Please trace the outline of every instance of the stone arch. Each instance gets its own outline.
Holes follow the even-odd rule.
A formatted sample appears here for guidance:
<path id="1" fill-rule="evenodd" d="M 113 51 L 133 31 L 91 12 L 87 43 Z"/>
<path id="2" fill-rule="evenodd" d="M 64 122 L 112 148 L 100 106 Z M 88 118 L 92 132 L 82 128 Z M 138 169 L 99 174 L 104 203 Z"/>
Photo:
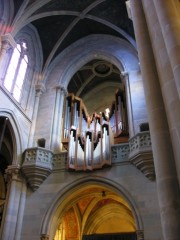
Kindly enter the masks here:
<path id="1" fill-rule="evenodd" d="M 133 126 L 129 130 L 130 136 L 134 136 L 134 127 L 139 120 L 139 118 L 143 117 L 143 121 L 146 119 L 145 100 L 143 89 L 142 78 L 140 73 L 140 69 L 137 52 L 135 48 L 128 42 L 115 36 L 95 34 L 94 35 L 90 35 L 76 42 L 67 48 L 60 54 L 57 56 L 51 64 L 45 71 L 42 75 L 44 76 L 41 82 L 46 88 L 46 92 L 42 96 L 40 100 L 42 108 L 45 107 L 49 114 L 46 119 L 46 132 L 46 136 L 41 133 L 38 129 L 35 134 L 35 137 L 41 134 L 41 138 L 47 138 L 47 146 L 51 147 L 51 141 L 52 127 L 51 129 L 52 123 L 51 113 L 53 115 L 53 110 L 55 106 L 55 100 L 57 86 L 66 89 L 73 75 L 83 66 L 87 63 L 94 59 L 104 60 L 109 62 L 115 65 L 120 71 L 120 73 L 128 72 L 128 87 L 125 87 L 128 91 L 130 102 L 127 107 L 128 115 L 129 126 Z M 37 123 L 42 122 L 43 115 L 40 108 L 39 116 L 38 114 Z M 140 97 L 140 107 L 135 111 L 136 104 L 137 96 Z M 51 101 L 53 105 L 46 106 L 45 105 L 47 101 Z M 138 93 L 135 87 L 138 81 Z M 42 129 L 45 125 L 41 125 Z M 136 91 L 131 91 L 132 88 Z"/>
<path id="2" fill-rule="evenodd" d="M 59 55 L 56 57 L 44 74 L 45 74 L 44 82 L 47 86 L 51 82 L 55 86 L 60 85 L 66 88 L 71 78 L 74 74 L 77 71 L 85 64 L 94 59 L 106 60 L 106 61 L 110 62 L 116 66 L 120 71 L 120 72 L 139 71 L 139 63 L 136 49 L 129 43 L 123 39 L 118 38 L 113 36 L 105 35 L 94 34 L 86 37 L 76 42 L 66 49 Z"/>
<path id="3" fill-rule="evenodd" d="M 10 111 L 2 109 L 0 109 L 0 117 L 4 117 L 8 118 L 8 123 L 7 123 L 11 134 L 13 145 L 13 152 L 12 157 L 13 155 L 12 164 L 15 165 L 21 165 L 22 161 L 22 149 L 24 149 L 23 145 L 23 141 L 21 136 L 22 136 L 21 132 L 20 127 L 17 120 L 15 115 Z"/>
<path id="4" fill-rule="evenodd" d="M 89 177 L 84 177 L 77 180 L 65 187 L 57 193 L 52 202 L 46 213 L 42 222 L 41 229 L 41 237 L 45 236 L 49 236 L 49 240 L 53 239 L 58 222 L 62 216 L 64 211 L 68 205 L 67 199 L 71 199 L 72 194 L 76 191 L 80 191 L 84 188 L 92 184 L 93 185 L 109 188 L 116 193 L 123 197 L 126 202 L 128 203 L 131 208 L 135 222 L 137 231 L 143 229 L 142 220 L 135 202 L 131 195 L 130 194 L 123 186 L 118 183 L 103 177 L 95 176 L 87 176 Z"/>
<path id="5" fill-rule="evenodd" d="M 37 71 L 41 71 L 43 63 L 43 59 L 42 48 L 39 36 L 37 30 L 33 25 L 29 24 L 30 25 L 26 26 L 19 31 L 14 37 L 15 40 L 20 39 L 25 39 L 28 43 L 28 48 L 29 50 L 28 55 L 30 55 L 30 61 L 31 59 L 30 65 L 31 63 L 31 68 L 35 69 Z"/>

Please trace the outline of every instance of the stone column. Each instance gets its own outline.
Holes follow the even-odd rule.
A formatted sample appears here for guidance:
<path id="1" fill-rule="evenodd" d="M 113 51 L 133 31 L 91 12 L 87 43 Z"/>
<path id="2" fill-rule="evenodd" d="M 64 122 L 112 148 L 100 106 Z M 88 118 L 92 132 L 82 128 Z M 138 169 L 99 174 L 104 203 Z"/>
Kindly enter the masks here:
<path id="1" fill-rule="evenodd" d="M 174 75 L 171 67 L 169 54 L 165 45 L 166 38 L 165 40 L 162 33 L 163 31 L 158 20 L 158 16 L 160 11 L 156 12 L 153 1 L 151 4 L 148 0 L 144 0 L 143 3 L 144 10 L 146 17 L 147 22 L 151 40 L 154 54 L 156 61 L 162 93 L 164 103 L 169 127 L 171 136 L 173 149 L 179 181 L 180 186 L 180 162 L 179 160 L 180 152 L 180 99 L 175 81 Z M 179 76 L 179 85 L 180 83 L 180 74 Z M 180 58 L 179 59 L 179 65 L 180 63 Z M 178 55 L 180 56 L 180 51 Z"/>
<path id="2" fill-rule="evenodd" d="M 140 124 L 147 122 L 147 110 L 144 91 L 142 78 L 140 68 L 135 71 L 130 71 L 130 72 L 123 74 L 125 75 L 123 80 L 126 87 L 126 92 L 128 108 L 129 108 L 128 111 L 130 123 L 129 125 L 130 129 L 129 133 L 130 137 L 132 137 L 140 131 Z M 132 122 L 132 127 L 131 125 Z"/>
<path id="3" fill-rule="evenodd" d="M 37 116 L 39 105 L 40 98 L 41 94 L 45 91 L 45 88 L 43 84 L 39 84 L 35 86 L 36 90 L 36 92 L 34 106 L 32 121 L 32 125 L 31 126 L 29 138 L 28 143 L 28 148 L 33 146 L 33 141 L 34 135 L 36 124 Z"/>
<path id="4" fill-rule="evenodd" d="M 4 216 L 2 224 L 2 234 L 0 238 L 3 239 L 9 239 L 16 240 L 20 239 L 20 235 L 22 226 L 22 222 L 24 210 L 26 194 L 25 182 L 20 173 L 20 167 L 18 166 L 12 165 L 8 167 L 6 171 L 8 183 L 7 199 L 6 202 Z"/>
<path id="5" fill-rule="evenodd" d="M 166 1 L 162 0 L 154 0 L 154 3 L 159 21 L 159 22 L 161 26 L 163 36 L 167 50 L 172 70 L 174 75 L 176 86 L 178 90 L 179 96 L 180 98 L 180 19 L 178 14 L 178 10 L 180 13 L 180 4 L 179 2 L 179 7 L 175 5 L 174 0 L 170 0 Z"/>
<path id="6" fill-rule="evenodd" d="M 135 31 L 136 38 L 142 73 L 144 86 L 147 105 L 150 128 L 154 160 L 156 174 L 157 190 L 160 210 L 160 214 L 163 234 L 163 240 L 176 240 L 180 239 L 180 195 L 174 158 L 168 125 L 160 86 L 156 67 L 150 39 L 144 14 L 141 1 L 137 1 L 131 0 L 131 10 Z"/>
<path id="7" fill-rule="evenodd" d="M 131 99 L 130 88 L 129 81 L 129 77 L 127 72 L 122 72 L 121 75 L 122 80 L 125 86 L 126 97 L 127 105 L 128 120 L 129 130 L 129 134 L 130 138 L 135 135 L 134 124 L 133 119 L 132 104 Z"/>
<path id="8" fill-rule="evenodd" d="M 64 102 L 64 98 L 66 94 L 66 91 L 64 87 L 62 86 L 57 86 L 56 89 L 55 107 L 54 110 L 53 123 L 51 139 L 51 142 L 50 149 L 55 152 L 60 152 L 61 146 L 61 138 L 62 122 L 63 119 L 62 118 Z"/>

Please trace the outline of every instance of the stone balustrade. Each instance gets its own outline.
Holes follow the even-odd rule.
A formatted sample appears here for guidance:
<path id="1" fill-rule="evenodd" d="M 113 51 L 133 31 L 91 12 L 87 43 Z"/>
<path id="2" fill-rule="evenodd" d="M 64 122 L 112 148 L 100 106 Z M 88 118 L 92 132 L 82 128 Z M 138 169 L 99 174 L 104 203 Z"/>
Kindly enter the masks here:
<path id="1" fill-rule="evenodd" d="M 150 133 L 148 132 L 141 132 L 137 134 L 134 137 L 129 140 L 130 153 L 129 156 L 129 161 L 133 164 L 140 170 L 144 173 L 146 177 L 153 181 L 154 179 L 155 181 L 155 173 L 153 157 Z"/>
<path id="2" fill-rule="evenodd" d="M 150 132 L 146 131 L 147 132 L 140 132 L 133 137 L 129 140 L 129 143 L 125 144 L 112 145 L 112 164 L 115 164 L 120 163 L 126 161 L 131 163 L 137 167 L 148 179 L 153 180 L 155 179 L 155 174 L 153 156 L 151 144 L 151 141 Z"/>
<path id="3" fill-rule="evenodd" d="M 64 169 L 66 165 L 67 153 L 53 154 L 50 150 L 44 149 L 46 148 L 34 147 L 36 148 L 32 148 L 26 149 L 24 156 L 24 161 L 22 167 L 22 171 L 27 179 L 27 181 L 30 186 L 33 190 L 36 190 L 40 185 L 48 176 L 53 170 L 60 169 Z"/>
<path id="4" fill-rule="evenodd" d="M 133 164 L 151 180 L 155 180 L 155 176 L 151 143 L 150 132 L 140 132 L 130 139 L 128 143 L 113 145 L 111 149 L 112 151 L 112 164 L 114 165 L 124 163 Z M 62 152 L 57 154 L 53 154 L 53 152 L 44 148 L 40 147 L 36 147 L 34 148 L 30 148 L 25 150 L 24 157 L 24 161 L 22 167 L 22 171 L 27 179 L 28 183 L 33 190 L 36 190 L 40 185 L 48 176 L 52 171 L 62 171 L 66 169 L 67 163 L 67 152 Z"/>
<path id="5" fill-rule="evenodd" d="M 112 146 L 111 148 L 112 152 L 111 150 L 112 156 L 112 164 L 116 164 L 121 162 L 128 161 L 129 153 L 130 152 L 129 143 L 124 143 L 126 144 L 117 144 Z"/>

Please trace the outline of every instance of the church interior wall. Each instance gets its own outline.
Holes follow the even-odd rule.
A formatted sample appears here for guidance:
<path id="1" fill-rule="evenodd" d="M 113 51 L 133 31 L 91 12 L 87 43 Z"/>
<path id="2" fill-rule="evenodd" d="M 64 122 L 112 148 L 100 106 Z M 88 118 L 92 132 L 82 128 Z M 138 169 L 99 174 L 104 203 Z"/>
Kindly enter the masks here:
<path id="1" fill-rule="evenodd" d="M 49 208 L 51 208 L 57 197 L 61 197 L 62 192 L 67 188 L 68 190 L 68 185 L 74 184 L 80 180 L 84 179 L 84 181 L 89 178 L 94 179 L 99 178 L 102 182 L 102 186 L 105 179 L 112 183 L 119 185 L 119 189 L 122 187 L 127 192 L 137 208 L 138 213 L 142 221 L 145 239 L 161 240 L 161 229 L 159 221 L 159 208 L 157 199 L 156 188 L 156 183 L 150 181 L 138 170 L 134 166 L 127 162 L 126 164 L 115 165 L 110 168 L 105 169 L 96 171 L 92 173 L 88 173 L 88 177 L 86 173 L 78 173 L 78 177 L 76 172 L 56 171 L 51 174 L 35 192 L 29 192 L 26 202 L 23 225 L 22 230 L 22 239 L 33 240 L 39 239 L 39 234 L 42 229 L 43 220 Z M 55 216 L 49 216 L 48 222 L 51 222 L 51 218 Z M 81 184 L 76 185 L 80 190 Z M 57 207 L 58 205 L 57 201 L 56 203 Z M 58 219 L 58 216 L 54 217 Z M 48 231 L 46 234 L 50 234 Z"/>

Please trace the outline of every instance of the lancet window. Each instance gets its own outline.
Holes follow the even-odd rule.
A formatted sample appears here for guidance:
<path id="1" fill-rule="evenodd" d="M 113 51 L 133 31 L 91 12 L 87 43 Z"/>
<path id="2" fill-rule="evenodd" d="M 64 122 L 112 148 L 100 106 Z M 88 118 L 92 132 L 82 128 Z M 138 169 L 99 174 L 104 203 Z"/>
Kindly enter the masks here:
<path id="1" fill-rule="evenodd" d="M 18 40 L 16 48 L 15 47 L 13 51 L 11 49 L 10 52 L 10 56 L 8 65 L 7 69 L 5 73 L 3 84 L 4 86 L 12 95 L 19 103 L 21 98 L 21 97 L 26 74 L 28 65 L 28 50 L 27 43 L 23 40 Z"/>

